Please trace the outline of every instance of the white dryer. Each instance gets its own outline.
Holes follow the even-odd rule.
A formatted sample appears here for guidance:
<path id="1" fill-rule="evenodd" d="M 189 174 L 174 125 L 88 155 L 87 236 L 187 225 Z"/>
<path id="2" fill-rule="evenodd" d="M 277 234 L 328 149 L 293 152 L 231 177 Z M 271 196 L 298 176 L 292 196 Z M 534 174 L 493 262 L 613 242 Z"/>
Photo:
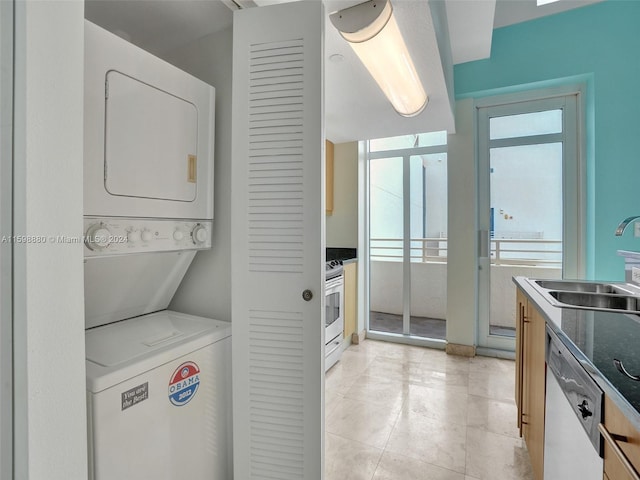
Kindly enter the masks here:
<path id="1" fill-rule="evenodd" d="M 107 216 L 149 218 L 192 219 L 213 219 L 213 173 L 215 88 L 92 23 L 85 21 L 84 136 L 84 216 Z"/>
<path id="2" fill-rule="evenodd" d="M 90 478 L 97 480 L 131 479 L 146 480 L 206 479 L 211 480 L 230 478 L 231 452 L 231 412 L 230 323 L 165 311 L 88 330 L 86 336 L 88 419 L 90 434 Z"/>

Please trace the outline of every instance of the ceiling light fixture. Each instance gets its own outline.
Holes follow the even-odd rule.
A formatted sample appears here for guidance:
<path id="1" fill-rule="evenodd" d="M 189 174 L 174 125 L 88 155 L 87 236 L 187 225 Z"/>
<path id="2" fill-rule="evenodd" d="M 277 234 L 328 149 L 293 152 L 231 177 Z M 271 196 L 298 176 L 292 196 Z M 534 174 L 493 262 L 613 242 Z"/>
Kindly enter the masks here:
<path id="1" fill-rule="evenodd" d="M 332 13 L 329 19 L 353 49 L 398 113 L 406 117 L 419 115 L 428 103 L 428 97 L 423 87 L 394 16 L 390 0 L 370 0 L 363 3 Z"/>

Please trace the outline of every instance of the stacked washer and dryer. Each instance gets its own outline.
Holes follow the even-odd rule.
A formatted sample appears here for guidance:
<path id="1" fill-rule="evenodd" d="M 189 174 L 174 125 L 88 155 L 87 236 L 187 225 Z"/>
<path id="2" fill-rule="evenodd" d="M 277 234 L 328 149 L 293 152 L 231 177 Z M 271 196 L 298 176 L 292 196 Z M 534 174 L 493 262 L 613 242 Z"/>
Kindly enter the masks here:
<path id="1" fill-rule="evenodd" d="M 85 25 L 85 138 L 84 189 L 86 354 L 89 441 L 89 478 L 96 480 L 132 479 L 173 480 L 178 478 L 231 479 L 231 331 L 228 323 L 166 310 L 197 251 L 210 248 L 213 214 L 213 145 L 215 94 L 214 88 L 87 21 Z"/>

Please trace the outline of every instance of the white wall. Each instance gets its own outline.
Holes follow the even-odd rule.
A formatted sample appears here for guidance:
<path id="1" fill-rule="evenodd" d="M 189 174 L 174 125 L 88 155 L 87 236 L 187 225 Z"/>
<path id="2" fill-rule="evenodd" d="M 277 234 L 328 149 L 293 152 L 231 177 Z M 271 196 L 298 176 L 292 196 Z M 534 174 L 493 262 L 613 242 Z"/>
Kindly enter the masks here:
<path id="1" fill-rule="evenodd" d="M 447 263 L 411 263 L 411 315 L 416 316 L 439 319 L 446 319 L 447 294 L 446 287 Z M 403 266 L 402 262 L 372 261 L 370 265 L 370 310 L 374 311 L 402 315 L 403 311 Z"/>
<path id="2" fill-rule="evenodd" d="M 358 179 L 358 142 L 335 144 L 334 151 L 334 209 L 332 214 L 326 216 L 326 247 L 335 247 L 356 248 L 358 243 L 358 193 L 357 189 Z"/>
<path id="3" fill-rule="evenodd" d="M 473 99 L 466 99 L 457 102 L 455 111 L 456 121 L 456 134 L 448 136 L 448 200 L 449 208 L 448 223 L 447 314 L 447 341 L 451 343 L 470 346 L 476 344 L 477 292 L 476 228 L 477 208 L 476 164 L 474 142 Z"/>
<path id="4" fill-rule="evenodd" d="M 0 235 L 11 235 L 12 213 L 11 199 L 12 195 L 12 109 L 13 89 L 12 85 L 13 71 L 13 2 L 0 2 Z M 13 395 L 12 386 L 12 351 L 11 318 L 12 312 L 11 271 L 12 251 L 10 243 L 0 243 L 0 478 L 10 478 L 12 474 L 12 436 L 12 399 Z"/>
<path id="5" fill-rule="evenodd" d="M 516 314 L 515 303 L 516 289 L 512 279 L 515 275 L 533 278 L 544 278 L 548 279 L 561 278 L 561 269 L 547 267 L 498 265 L 491 267 L 491 281 L 490 304 L 491 312 L 490 325 L 515 328 Z M 447 293 L 446 289 L 447 263 L 412 263 L 411 268 L 411 315 L 445 320 L 447 305 Z M 372 311 L 402 315 L 403 311 L 403 299 L 401 286 L 403 281 L 402 262 L 372 261 L 370 268 L 371 275 L 370 294 Z"/>
<path id="6" fill-rule="evenodd" d="M 15 244 L 14 260 L 15 474 L 16 479 L 68 480 L 87 479 L 87 451 L 82 244 L 57 244 L 47 239 L 46 243 L 30 244 Z M 84 4 L 77 1 L 16 1 L 15 125 L 14 233 L 31 236 L 63 235 L 77 237 L 82 236 L 83 174 L 83 61 Z"/>
<path id="7" fill-rule="evenodd" d="M 490 321 L 490 325 L 515 328 L 516 322 L 516 287 L 512 279 L 515 276 L 523 276 L 531 278 L 558 279 L 562 277 L 562 272 L 561 268 L 539 267 L 533 266 L 529 267 L 523 266 L 491 265 L 490 296 L 491 308 Z"/>
<path id="8" fill-rule="evenodd" d="M 169 308 L 177 311 L 214 318 L 225 321 L 231 321 L 231 238 L 230 234 L 231 214 L 231 127 L 232 49 L 232 27 L 202 38 L 188 45 L 163 55 L 164 59 L 217 88 L 216 89 L 214 205 L 214 225 L 211 250 L 199 252 L 196 256 L 171 303 Z"/>

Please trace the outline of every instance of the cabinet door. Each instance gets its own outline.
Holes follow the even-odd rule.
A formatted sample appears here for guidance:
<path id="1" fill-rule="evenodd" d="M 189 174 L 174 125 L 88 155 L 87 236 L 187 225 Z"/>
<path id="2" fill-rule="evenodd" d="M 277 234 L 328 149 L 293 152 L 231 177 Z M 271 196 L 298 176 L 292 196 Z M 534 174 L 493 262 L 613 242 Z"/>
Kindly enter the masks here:
<path id="1" fill-rule="evenodd" d="M 332 215 L 334 207 L 334 144 L 327 139 L 325 143 L 326 154 L 325 158 L 326 162 L 326 166 L 325 170 L 326 174 L 325 183 L 325 205 L 326 215 Z"/>
<path id="2" fill-rule="evenodd" d="M 610 435 L 610 439 L 604 434 L 604 469 L 606 473 L 611 480 L 636 480 L 639 476 L 637 472 L 640 468 L 640 433 L 631 424 L 609 397 L 605 395 L 604 412 L 604 423 L 606 430 Z M 619 449 L 621 455 L 625 458 L 624 463 L 614 451 L 614 448 Z M 613 441 L 615 445 L 608 443 Z"/>
<path id="3" fill-rule="evenodd" d="M 234 11 L 233 44 L 232 190 L 232 322 L 234 449 L 234 477 L 238 479 L 320 480 L 323 476 L 324 400 L 324 205 L 323 38 L 324 9 L 322 2 L 295 2 Z"/>
<path id="4" fill-rule="evenodd" d="M 526 362 L 524 366 L 525 378 L 525 396 L 523 421 L 526 422 L 525 437 L 531 461 L 535 480 L 542 480 L 543 476 L 544 438 L 546 371 L 545 354 L 546 337 L 545 320 L 529 303 L 524 321 L 526 356 Z"/>
<path id="5" fill-rule="evenodd" d="M 516 301 L 517 305 L 516 340 L 516 374 L 515 397 L 518 413 L 517 421 L 520 432 L 526 442 L 536 480 L 543 480 L 543 471 L 544 437 L 546 370 L 545 355 L 546 337 L 545 320 L 529 302 L 526 296 L 518 288 Z"/>
<path id="6" fill-rule="evenodd" d="M 515 400 L 517 408 L 517 425 L 522 437 L 522 415 L 523 393 L 523 368 L 524 352 L 523 343 L 524 337 L 523 325 L 527 304 L 527 299 L 519 288 L 517 289 L 516 300 L 516 310 L 517 314 L 516 325 L 516 341 L 515 370 L 516 374 L 515 385 Z"/>

